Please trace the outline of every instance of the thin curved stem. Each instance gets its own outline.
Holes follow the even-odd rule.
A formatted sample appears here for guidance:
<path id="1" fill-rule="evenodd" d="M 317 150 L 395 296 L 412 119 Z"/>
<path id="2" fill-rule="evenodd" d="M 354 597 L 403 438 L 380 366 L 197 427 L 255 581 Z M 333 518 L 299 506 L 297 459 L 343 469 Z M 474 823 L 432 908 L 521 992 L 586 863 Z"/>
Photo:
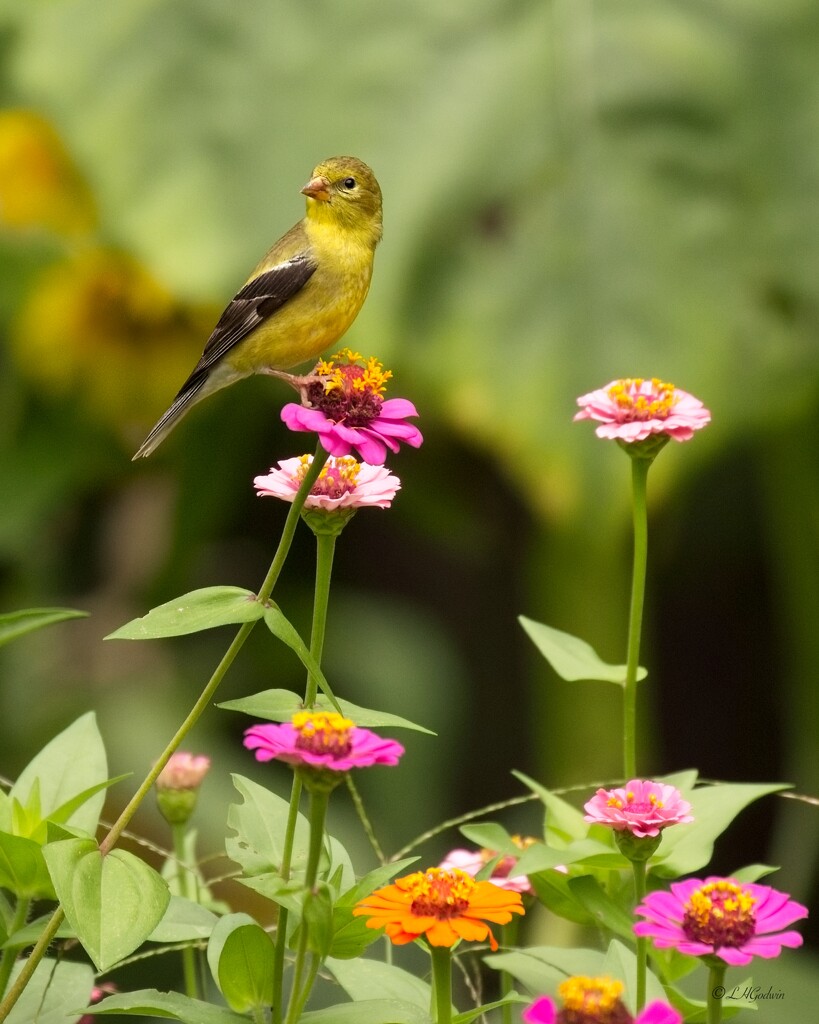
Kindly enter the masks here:
<path id="1" fill-rule="evenodd" d="M 633 564 L 628 637 L 626 674 L 624 694 L 623 745 L 624 777 L 627 781 L 637 776 L 637 678 L 639 662 L 647 562 L 647 505 L 646 500 L 647 476 L 651 463 L 650 459 L 635 457 L 631 458 L 632 471 L 633 530 L 634 536 Z"/>
<path id="2" fill-rule="evenodd" d="M 20 897 L 17 902 L 13 917 L 8 929 L 9 937 L 13 936 L 16 932 L 23 928 L 28 918 L 28 914 L 31 904 L 31 899 L 26 897 Z M 15 949 L 7 948 L 3 952 L 0 962 L 0 996 L 5 992 L 16 958 Z"/>
<path id="3" fill-rule="evenodd" d="M 636 1009 L 638 1013 L 643 1010 L 646 1000 L 647 963 L 648 953 L 648 939 L 643 936 L 636 936 Z M 639 906 L 643 901 L 646 894 L 646 861 L 632 861 L 635 895 L 635 906 Z"/>
<path id="4" fill-rule="evenodd" d="M 176 862 L 179 893 L 185 899 L 191 899 L 190 876 L 190 871 L 185 859 L 186 853 L 185 849 L 186 827 L 184 823 L 176 823 L 171 826 L 172 831 L 174 854 Z M 185 994 L 192 999 L 198 999 L 198 988 L 195 952 L 191 945 L 185 945 L 181 951 L 185 989 Z"/>

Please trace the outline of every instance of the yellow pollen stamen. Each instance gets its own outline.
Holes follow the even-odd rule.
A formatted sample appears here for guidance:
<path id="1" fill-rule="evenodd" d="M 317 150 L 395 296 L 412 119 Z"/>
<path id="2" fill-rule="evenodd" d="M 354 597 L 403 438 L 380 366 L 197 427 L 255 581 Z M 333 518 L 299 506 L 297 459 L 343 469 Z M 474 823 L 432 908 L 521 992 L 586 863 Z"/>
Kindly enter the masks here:
<path id="1" fill-rule="evenodd" d="M 653 377 L 650 382 L 650 394 L 642 393 L 641 389 L 646 382 L 644 378 L 627 378 L 613 383 L 608 390 L 609 397 L 622 411 L 625 416 L 637 420 L 657 418 L 663 419 L 667 417 L 676 401 L 675 389 L 674 385 Z"/>
<path id="2" fill-rule="evenodd" d="M 355 723 L 335 712 L 303 711 L 295 713 L 291 720 L 294 728 L 299 734 L 298 745 L 316 752 L 339 753 L 349 748 L 351 731 L 355 728 Z"/>
<path id="3" fill-rule="evenodd" d="M 557 991 L 567 1011 L 610 1011 L 618 1004 L 624 988 L 622 983 L 608 977 L 591 978 L 584 976 L 574 976 L 559 984 Z"/>
<path id="4" fill-rule="evenodd" d="M 443 919 L 463 912 L 469 906 L 469 898 L 475 889 L 477 884 L 469 874 L 460 869 L 443 869 L 435 867 L 422 872 L 417 872 L 403 879 L 403 886 L 412 899 L 411 910 L 416 916 L 431 916 Z"/>

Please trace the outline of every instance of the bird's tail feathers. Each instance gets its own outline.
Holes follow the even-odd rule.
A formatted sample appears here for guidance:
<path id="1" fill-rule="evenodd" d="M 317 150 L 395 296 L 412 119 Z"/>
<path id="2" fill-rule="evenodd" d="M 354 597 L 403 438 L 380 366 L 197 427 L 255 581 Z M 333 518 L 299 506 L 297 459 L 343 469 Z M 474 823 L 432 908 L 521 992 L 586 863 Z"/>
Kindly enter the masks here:
<path id="1" fill-rule="evenodd" d="M 179 393 L 172 404 L 152 428 L 144 441 L 133 457 L 132 461 L 149 456 L 171 431 L 179 420 L 197 400 L 204 397 L 209 392 L 199 393 L 208 379 L 206 375 L 202 375 Z"/>

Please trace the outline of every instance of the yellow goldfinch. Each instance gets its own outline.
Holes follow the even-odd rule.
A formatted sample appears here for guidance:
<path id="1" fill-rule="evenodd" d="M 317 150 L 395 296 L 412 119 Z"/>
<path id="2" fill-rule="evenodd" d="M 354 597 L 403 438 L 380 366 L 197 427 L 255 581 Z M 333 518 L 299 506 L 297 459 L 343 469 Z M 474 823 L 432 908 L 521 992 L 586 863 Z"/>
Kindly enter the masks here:
<path id="1" fill-rule="evenodd" d="M 310 180 L 301 190 L 306 196 L 306 216 L 272 246 L 245 284 L 226 307 L 207 342 L 202 355 L 169 408 L 152 429 L 133 459 L 149 455 L 193 404 L 217 390 L 251 374 L 284 370 L 315 358 L 347 332 L 366 298 L 372 274 L 374 251 L 382 235 L 382 203 L 380 187 L 370 168 L 356 158 L 343 156 L 328 159 L 315 167 Z"/>

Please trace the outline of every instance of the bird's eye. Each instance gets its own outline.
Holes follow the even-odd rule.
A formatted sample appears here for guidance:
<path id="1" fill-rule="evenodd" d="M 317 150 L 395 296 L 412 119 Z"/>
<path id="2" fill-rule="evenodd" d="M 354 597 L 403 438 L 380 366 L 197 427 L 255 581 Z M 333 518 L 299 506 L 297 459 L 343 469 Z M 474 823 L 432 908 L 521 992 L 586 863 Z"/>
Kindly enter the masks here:
<path id="1" fill-rule="evenodd" d="M 342 185 L 348 190 L 353 190 L 356 186 L 356 180 L 352 177 L 348 177 L 343 180 Z"/>

